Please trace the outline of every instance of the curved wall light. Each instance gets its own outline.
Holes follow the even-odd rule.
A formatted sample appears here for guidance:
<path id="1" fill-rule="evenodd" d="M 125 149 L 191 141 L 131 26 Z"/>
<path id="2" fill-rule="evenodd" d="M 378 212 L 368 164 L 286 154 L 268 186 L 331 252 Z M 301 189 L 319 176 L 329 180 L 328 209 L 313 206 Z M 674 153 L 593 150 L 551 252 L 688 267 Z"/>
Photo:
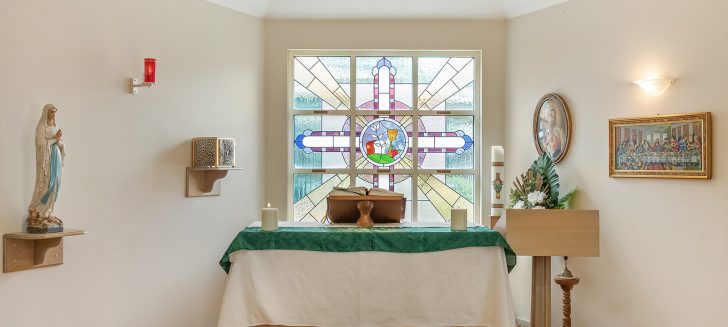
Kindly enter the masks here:
<path id="1" fill-rule="evenodd" d="M 660 96 L 673 84 L 674 80 L 670 79 L 647 79 L 645 80 L 640 80 L 634 81 L 635 84 L 641 87 L 644 91 L 653 96 Z"/>

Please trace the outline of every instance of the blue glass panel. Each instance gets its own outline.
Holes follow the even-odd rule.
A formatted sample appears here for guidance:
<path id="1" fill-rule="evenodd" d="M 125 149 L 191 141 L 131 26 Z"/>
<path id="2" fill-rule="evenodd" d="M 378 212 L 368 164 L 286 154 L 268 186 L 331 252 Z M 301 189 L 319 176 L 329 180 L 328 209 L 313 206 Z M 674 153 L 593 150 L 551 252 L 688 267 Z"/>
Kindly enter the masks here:
<path id="1" fill-rule="evenodd" d="M 470 169 L 474 167 L 474 117 L 472 116 L 420 116 L 420 127 L 418 140 L 419 162 L 419 167 L 425 169 Z"/>
<path id="2" fill-rule="evenodd" d="M 344 168 L 348 167 L 350 146 L 349 125 L 349 120 L 348 116 L 317 115 L 296 115 L 294 118 L 293 152 L 295 168 L 321 169 L 334 168 Z"/>

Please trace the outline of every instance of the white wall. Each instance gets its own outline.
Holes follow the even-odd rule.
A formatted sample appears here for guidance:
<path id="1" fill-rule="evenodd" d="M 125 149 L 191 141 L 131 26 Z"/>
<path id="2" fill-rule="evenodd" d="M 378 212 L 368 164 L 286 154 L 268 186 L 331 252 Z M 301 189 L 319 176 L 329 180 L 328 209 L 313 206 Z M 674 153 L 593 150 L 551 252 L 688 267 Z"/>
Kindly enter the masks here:
<path id="1" fill-rule="evenodd" d="M 510 179 L 527 168 L 536 155 L 531 132 L 532 113 L 539 98 L 549 92 L 561 93 L 570 107 L 573 123 L 573 137 L 570 151 L 557 168 L 564 186 L 580 188 L 575 207 L 599 209 L 601 218 L 601 258 L 570 258 L 570 268 L 583 279 L 572 294 L 574 326 L 725 326 L 728 294 L 728 212 L 725 140 L 728 136 L 728 37 L 727 2 L 718 0 L 682 1 L 640 0 L 571 0 L 565 4 L 508 21 L 508 54 L 506 129 L 507 175 Z M 713 180 L 621 179 L 608 177 L 608 119 L 704 111 L 713 112 Z M 630 82 L 654 73 L 676 78 L 676 82 L 662 97 L 652 98 Z M 553 323 L 560 326 L 560 291 L 553 287 Z M 516 295 L 518 316 L 528 317 L 528 297 Z M 512 280 L 514 284 L 529 284 L 526 274 Z M 554 259 L 554 274 L 561 270 L 561 259 Z"/>
<path id="2" fill-rule="evenodd" d="M 600 209 L 602 220 L 602 257 L 571 259 L 571 267 L 583 278 L 573 295 L 575 326 L 718 326 L 724 323 L 728 297 L 728 205 L 724 198 L 728 180 L 724 175 L 726 154 L 720 151 L 727 127 L 724 118 L 728 110 L 728 41 L 725 36 L 728 24 L 722 17 L 728 5 L 720 0 L 681 2 L 611 0 L 576 0 L 510 21 L 262 21 L 196 0 L 125 1 L 105 2 L 78 0 L 74 2 L 6 0 L 0 3 L 0 156 L 0 226 L 1 233 L 20 231 L 32 192 L 34 176 L 33 130 L 44 103 L 55 103 L 59 108 L 58 121 L 69 149 L 57 212 L 69 226 L 87 229 L 90 234 L 66 239 L 65 265 L 0 275 L 0 326 L 204 326 L 215 325 L 225 276 L 215 262 L 236 232 L 256 216 L 264 200 L 286 211 L 286 112 L 286 52 L 288 48 L 468 49 L 483 50 L 484 163 L 488 163 L 489 145 L 506 142 L 507 175 L 512 177 L 526 169 L 536 155 L 531 136 L 531 117 L 537 100 L 547 92 L 562 93 L 572 112 L 574 138 L 570 152 L 558 167 L 564 186 L 580 186 L 576 207 Z M 714 178 L 710 181 L 611 179 L 607 176 L 608 118 L 711 110 L 714 116 Z M 224 180 L 222 197 L 184 199 L 184 167 L 189 164 L 189 138 L 204 135 L 236 136 L 242 171 L 233 172 Z M 127 93 L 127 77 L 141 77 L 142 57 L 159 57 L 158 86 L 134 96 Z M 511 277 L 518 316 L 528 318 L 530 264 L 523 257 Z M 662 98 L 650 98 L 629 82 L 655 72 L 679 79 Z M 560 291 L 553 288 L 553 323 L 558 325 Z M 554 274 L 561 268 L 561 260 L 554 259 Z M 265 198 L 256 192 L 265 187 Z"/>
<path id="3" fill-rule="evenodd" d="M 503 143 L 503 127 L 505 60 L 505 21 L 467 20 L 295 20 L 266 20 L 265 27 L 266 79 L 265 96 L 266 118 L 266 197 L 272 205 L 281 208 L 281 217 L 286 217 L 287 200 L 287 152 L 289 141 L 287 137 L 287 100 L 285 95 L 287 88 L 287 49 L 401 49 L 446 50 L 482 50 L 482 90 L 483 156 L 481 160 L 485 167 L 482 171 L 483 180 L 489 180 L 490 145 Z M 485 199 L 490 199 L 486 188 L 481 196 Z M 489 214 L 489 207 L 484 207 L 485 214 Z"/>
<path id="4" fill-rule="evenodd" d="M 232 237 L 259 212 L 262 202 L 262 143 L 262 21 L 199 0 L 49 1 L 3 0 L 0 4 L 0 232 L 20 232 L 32 193 L 35 173 L 33 143 L 34 129 L 44 104 L 53 103 L 59 107 L 58 119 L 68 151 L 56 213 L 64 219 L 66 226 L 87 229 L 88 235 L 71 237 L 66 240 L 64 265 L 0 275 L 0 326 L 17 327 L 56 326 L 60 327 L 97 326 L 112 327 L 215 326 L 226 274 L 216 264 Z M 208 135 L 236 137 L 242 171 L 231 172 L 223 182 L 223 196 L 207 198 L 185 198 L 185 168 L 190 162 L 190 138 Z M 142 78 L 143 57 L 158 57 L 158 86 L 135 95 L 128 94 L 128 77 Z"/>

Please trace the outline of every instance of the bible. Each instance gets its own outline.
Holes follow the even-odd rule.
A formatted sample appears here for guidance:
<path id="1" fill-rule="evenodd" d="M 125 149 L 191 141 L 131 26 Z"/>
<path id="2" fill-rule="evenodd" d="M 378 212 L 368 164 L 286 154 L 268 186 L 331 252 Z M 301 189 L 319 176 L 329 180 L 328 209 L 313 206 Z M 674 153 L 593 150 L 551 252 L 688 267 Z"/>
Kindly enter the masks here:
<path id="1" fill-rule="evenodd" d="M 406 200 L 403 194 L 379 188 L 374 188 L 368 189 L 364 187 L 358 187 L 346 188 L 334 187 L 327 198 L 327 219 L 333 223 L 357 223 L 363 216 L 369 216 L 374 223 L 397 223 L 404 219 L 405 214 Z"/>

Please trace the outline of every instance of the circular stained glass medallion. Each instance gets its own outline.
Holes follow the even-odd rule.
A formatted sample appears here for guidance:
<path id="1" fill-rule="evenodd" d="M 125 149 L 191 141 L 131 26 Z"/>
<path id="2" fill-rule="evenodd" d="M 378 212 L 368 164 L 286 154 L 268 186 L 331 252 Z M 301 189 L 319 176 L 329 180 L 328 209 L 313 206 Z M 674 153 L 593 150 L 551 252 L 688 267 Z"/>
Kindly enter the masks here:
<path id="1" fill-rule="evenodd" d="M 394 165 L 403 159 L 408 149 L 408 136 L 406 131 L 402 125 L 394 119 L 388 118 L 378 118 L 369 122 L 362 130 L 359 144 L 360 150 L 366 160 L 375 165 L 381 167 L 389 167 Z"/>

